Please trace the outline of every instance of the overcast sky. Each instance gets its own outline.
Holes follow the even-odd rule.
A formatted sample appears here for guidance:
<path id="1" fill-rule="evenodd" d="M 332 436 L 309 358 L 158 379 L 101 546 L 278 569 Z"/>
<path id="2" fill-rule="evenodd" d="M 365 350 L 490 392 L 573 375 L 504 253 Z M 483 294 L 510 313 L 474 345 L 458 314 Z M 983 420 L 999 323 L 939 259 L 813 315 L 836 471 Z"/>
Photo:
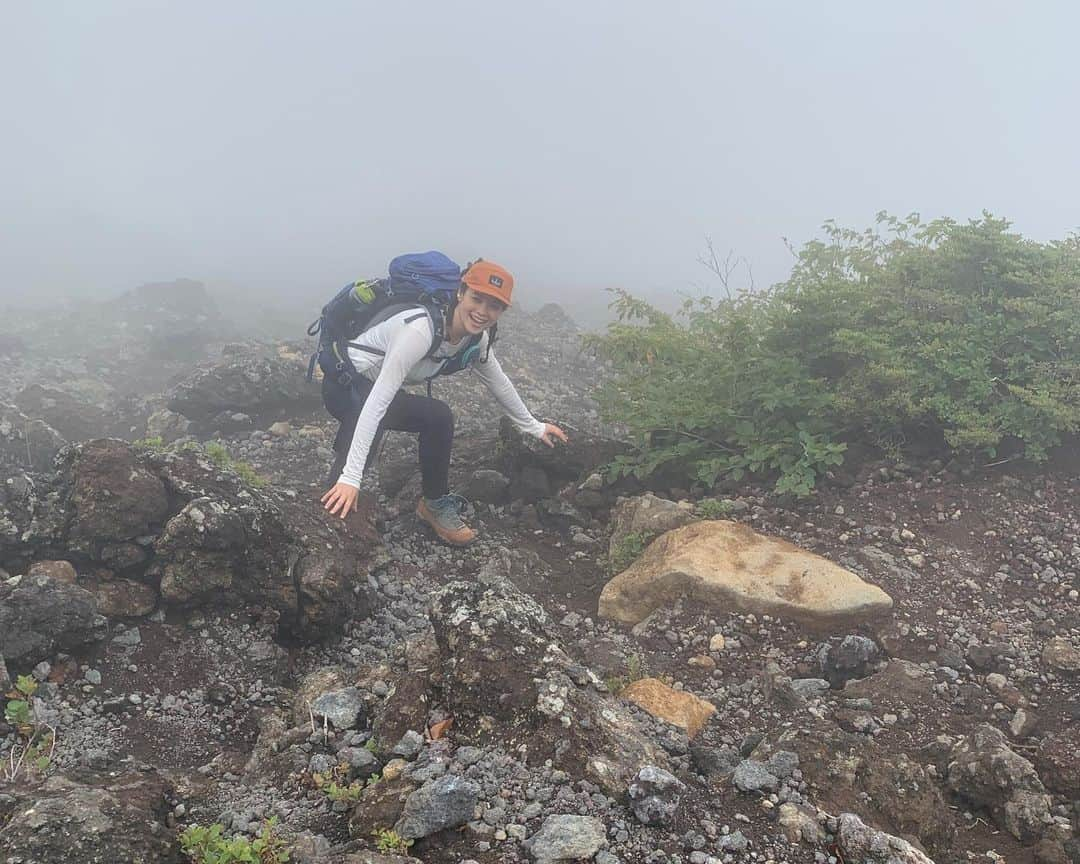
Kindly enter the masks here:
<path id="1" fill-rule="evenodd" d="M 825 218 L 865 228 L 878 210 L 968 219 L 988 208 L 1036 239 L 1058 238 L 1080 227 L 1080 142 L 1078 132 L 1080 8 L 1075 3 L 655 2 L 269 2 L 1 0 L 0 90 L 5 118 L 0 143 L 0 301 L 75 293 L 103 298 L 147 281 L 192 277 L 219 291 L 266 286 L 270 291 L 326 295 L 354 276 L 379 274 L 398 252 L 439 248 L 462 262 L 479 254 L 508 266 L 518 277 L 517 296 L 529 308 L 553 298 L 588 316 L 605 304 L 601 288 L 618 285 L 655 297 L 708 285 L 698 259 L 705 235 L 751 259 L 759 285 L 785 278 L 791 261 L 781 237 L 798 245 L 816 235 Z"/>

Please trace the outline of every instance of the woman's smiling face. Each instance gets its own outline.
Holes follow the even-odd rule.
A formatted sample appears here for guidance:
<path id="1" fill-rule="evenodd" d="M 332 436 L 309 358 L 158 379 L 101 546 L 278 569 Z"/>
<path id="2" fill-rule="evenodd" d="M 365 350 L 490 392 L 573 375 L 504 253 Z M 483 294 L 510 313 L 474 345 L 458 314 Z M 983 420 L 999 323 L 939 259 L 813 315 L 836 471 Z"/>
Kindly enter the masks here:
<path id="1" fill-rule="evenodd" d="M 477 291 L 469 287 L 463 287 L 459 293 L 459 297 L 454 314 L 455 323 L 459 326 L 453 329 L 472 335 L 476 335 L 493 326 L 506 308 L 505 304 L 494 297 Z"/>

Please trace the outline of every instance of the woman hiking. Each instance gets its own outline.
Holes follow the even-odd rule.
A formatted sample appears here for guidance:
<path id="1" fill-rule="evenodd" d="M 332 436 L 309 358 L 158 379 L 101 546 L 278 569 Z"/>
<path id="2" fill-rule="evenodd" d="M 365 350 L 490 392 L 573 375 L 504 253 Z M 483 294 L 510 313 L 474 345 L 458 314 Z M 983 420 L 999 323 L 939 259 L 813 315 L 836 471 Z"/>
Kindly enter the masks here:
<path id="1" fill-rule="evenodd" d="M 460 517 L 464 499 L 449 492 L 449 469 L 455 422 L 447 403 L 428 397 L 402 391 L 402 385 L 429 382 L 437 375 L 472 368 L 519 430 L 552 446 L 568 437 L 558 426 L 538 420 L 528 410 L 491 350 L 495 325 L 512 300 L 513 278 L 502 266 L 481 259 L 466 268 L 448 304 L 428 310 L 416 303 L 375 323 L 347 343 L 347 358 L 355 373 L 343 380 L 327 373 L 323 380 L 323 400 L 329 412 L 341 423 L 335 443 L 336 460 L 331 471 L 332 487 L 320 498 L 326 510 L 343 518 L 356 508 L 361 479 L 371 462 L 377 440 L 386 429 L 418 434 L 423 491 L 415 512 L 445 543 L 467 546 L 477 535 Z M 438 253 L 425 253 L 447 264 L 453 263 Z M 391 278 L 397 261 L 423 256 L 403 256 L 391 263 Z"/>

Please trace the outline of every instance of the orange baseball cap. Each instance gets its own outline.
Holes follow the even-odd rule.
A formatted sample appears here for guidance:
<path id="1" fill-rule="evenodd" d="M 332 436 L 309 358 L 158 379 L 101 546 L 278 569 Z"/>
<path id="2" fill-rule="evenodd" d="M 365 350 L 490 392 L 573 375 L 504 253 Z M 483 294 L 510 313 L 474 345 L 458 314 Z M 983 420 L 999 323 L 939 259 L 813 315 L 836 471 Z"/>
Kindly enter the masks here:
<path id="1" fill-rule="evenodd" d="M 501 301 L 507 306 L 511 306 L 511 297 L 513 286 L 513 276 L 504 268 L 491 262 L 479 259 L 467 267 L 462 276 L 462 282 L 475 291 L 489 295 Z"/>

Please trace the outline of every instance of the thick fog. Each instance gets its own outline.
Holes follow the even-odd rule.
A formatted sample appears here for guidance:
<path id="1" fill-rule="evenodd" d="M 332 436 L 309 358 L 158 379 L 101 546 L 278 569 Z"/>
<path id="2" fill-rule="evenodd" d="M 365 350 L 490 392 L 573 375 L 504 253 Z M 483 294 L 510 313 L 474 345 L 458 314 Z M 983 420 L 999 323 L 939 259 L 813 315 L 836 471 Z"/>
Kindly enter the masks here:
<path id="1" fill-rule="evenodd" d="M 1080 15 L 1073 4 L 905 3 L 538 2 L 130 2 L 4 2 L 0 77 L 6 121 L 0 143 L 0 305 L 69 295 L 104 298 L 144 282 L 191 277 L 220 293 L 265 291 L 268 298 L 320 299 L 353 276 L 379 274 L 398 252 L 439 247 L 461 261 L 482 254 L 516 272 L 520 301 L 529 308 L 557 299 L 586 321 L 601 313 L 609 285 L 660 298 L 708 287 L 708 274 L 697 261 L 707 237 L 751 260 L 758 285 L 785 278 L 791 259 L 782 238 L 799 246 L 829 217 L 861 229 L 882 209 L 968 219 L 988 208 L 1039 240 L 1060 237 L 1080 225 L 1076 106 L 1080 72 L 1074 50 Z"/>

